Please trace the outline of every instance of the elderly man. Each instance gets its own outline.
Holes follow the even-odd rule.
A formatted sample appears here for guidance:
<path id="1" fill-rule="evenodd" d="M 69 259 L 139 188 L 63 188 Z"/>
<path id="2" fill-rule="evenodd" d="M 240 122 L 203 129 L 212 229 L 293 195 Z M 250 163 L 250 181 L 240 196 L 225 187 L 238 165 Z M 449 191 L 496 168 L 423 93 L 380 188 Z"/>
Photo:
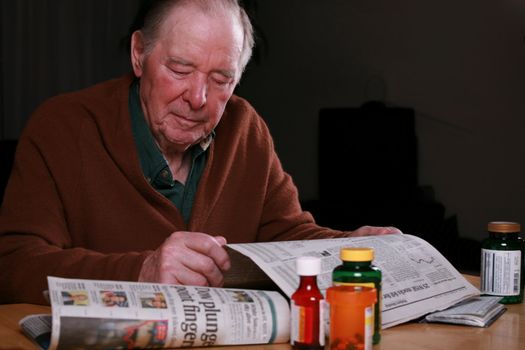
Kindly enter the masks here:
<path id="1" fill-rule="evenodd" d="M 224 247 L 226 243 L 319 238 L 352 234 L 356 235 L 390 233 L 396 229 L 365 227 L 353 232 L 340 232 L 317 226 L 309 213 L 301 211 L 296 188 L 288 174 L 284 172 L 275 151 L 267 126 L 246 101 L 232 94 L 250 57 L 253 44 L 252 28 L 248 18 L 235 0 L 162 0 L 153 2 L 145 15 L 142 28 L 134 32 L 131 39 L 131 61 L 134 74 L 102 83 L 86 89 L 52 98 L 36 110 L 20 139 L 15 162 L 0 214 L 0 301 L 41 303 L 47 275 L 81 278 L 153 281 L 184 284 L 220 286 L 231 263 Z"/>

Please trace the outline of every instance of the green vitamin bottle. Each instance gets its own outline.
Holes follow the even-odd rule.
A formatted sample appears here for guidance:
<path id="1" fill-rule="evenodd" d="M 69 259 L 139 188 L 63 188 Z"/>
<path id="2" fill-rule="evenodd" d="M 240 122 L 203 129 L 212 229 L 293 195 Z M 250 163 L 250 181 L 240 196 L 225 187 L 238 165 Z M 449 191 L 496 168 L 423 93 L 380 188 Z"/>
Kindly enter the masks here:
<path id="1" fill-rule="evenodd" d="M 520 224 L 515 222 L 500 222 L 489 222 L 488 227 L 489 237 L 482 242 L 481 260 L 480 289 L 482 294 L 504 297 L 499 303 L 508 304 L 522 303 L 523 302 L 525 274 L 525 244 L 523 239 L 519 236 L 520 230 Z"/>
<path id="2" fill-rule="evenodd" d="M 374 250 L 370 248 L 343 248 L 339 251 L 342 264 L 333 269 L 332 276 L 333 285 L 358 285 L 376 288 L 377 292 L 377 302 L 374 307 L 374 325 L 373 344 L 379 344 L 381 336 L 380 334 L 381 328 L 381 286 L 382 274 L 379 268 L 372 264 L 374 257 Z"/>

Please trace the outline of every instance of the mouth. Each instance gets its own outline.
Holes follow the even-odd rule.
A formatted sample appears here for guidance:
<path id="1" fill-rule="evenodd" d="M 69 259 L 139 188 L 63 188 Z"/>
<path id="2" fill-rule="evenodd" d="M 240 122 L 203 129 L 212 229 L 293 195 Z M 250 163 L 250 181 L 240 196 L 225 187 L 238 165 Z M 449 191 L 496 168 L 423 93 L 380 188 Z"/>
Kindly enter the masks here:
<path id="1" fill-rule="evenodd" d="M 179 125 L 185 128 L 191 128 L 201 123 L 202 122 L 198 119 L 191 118 L 175 113 L 171 113 L 171 114 Z"/>

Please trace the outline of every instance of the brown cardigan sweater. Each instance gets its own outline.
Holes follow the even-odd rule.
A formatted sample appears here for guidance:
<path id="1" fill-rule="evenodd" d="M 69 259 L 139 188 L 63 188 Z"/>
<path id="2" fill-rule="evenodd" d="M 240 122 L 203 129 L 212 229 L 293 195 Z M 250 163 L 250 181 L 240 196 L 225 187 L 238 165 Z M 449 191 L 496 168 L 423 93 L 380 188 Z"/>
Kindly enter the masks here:
<path id="1" fill-rule="evenodd" d="M 13 169 L 0 213 L 0 303 L 24 302 L 43 303 L 42 293 L 47 287 L 46 275 L 79 278 L 129 280 L 137 280 L 144 259 L 174 231 L 187 230 L 225 236 L 230 243 L 327 237 L 342 234 L 316 225 L 310 214 L 301 210 L 297 190 L 288 174 L 283 171 L 267 127 L 263 121 L 246 101 L 236 96 L 232 97 L 216 130 L 216 137 L 211 146 L 207 165 L 198 187 L 191 218 L 186 226 L 177 208 L 149 185 L 142 173 L 132 134 L 128 106 L 128 92 L 132 77 L 126 76 L 79 91 L 51 98 L 36 110 L 20 139 Z"/>

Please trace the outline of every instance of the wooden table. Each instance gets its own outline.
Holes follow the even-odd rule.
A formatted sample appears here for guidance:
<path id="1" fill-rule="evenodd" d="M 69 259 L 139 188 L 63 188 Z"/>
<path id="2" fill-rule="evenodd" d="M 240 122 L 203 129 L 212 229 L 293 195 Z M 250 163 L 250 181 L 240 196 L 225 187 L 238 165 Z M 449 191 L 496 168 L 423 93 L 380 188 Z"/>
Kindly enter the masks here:
<path id="1" fill-rule="evenodd" d="M 374 350 L 402 350 L 419 349 L 468 350 L 473 349 L 480 350 L 491 349 L 512 350 L 525 349 L 525 304 L 508 305 L 508 310 L 493 324 L 487 328 L 483 328 L 442 324 L 427 324 L 409 323 L 383 330 L 381 344 L 374 346 Z M 21 349 L 38 349 L 35 345 L 20 332 L 18 322 L 21 318 L 29 314 L 44 313 L 50 313 L 50 307 L 25 304 L 11 304 L 9 305 L 0 305 L 0 349 L 12 350 Z M 229 347 L 215 347 L 221 350 L 247 348 L 251 350 L 290 350 L 290 346 L 286 344 L 241 346 Z M 468 280 L 475 285 L 479 285 L 479 277 L 466 276 Z"/>

